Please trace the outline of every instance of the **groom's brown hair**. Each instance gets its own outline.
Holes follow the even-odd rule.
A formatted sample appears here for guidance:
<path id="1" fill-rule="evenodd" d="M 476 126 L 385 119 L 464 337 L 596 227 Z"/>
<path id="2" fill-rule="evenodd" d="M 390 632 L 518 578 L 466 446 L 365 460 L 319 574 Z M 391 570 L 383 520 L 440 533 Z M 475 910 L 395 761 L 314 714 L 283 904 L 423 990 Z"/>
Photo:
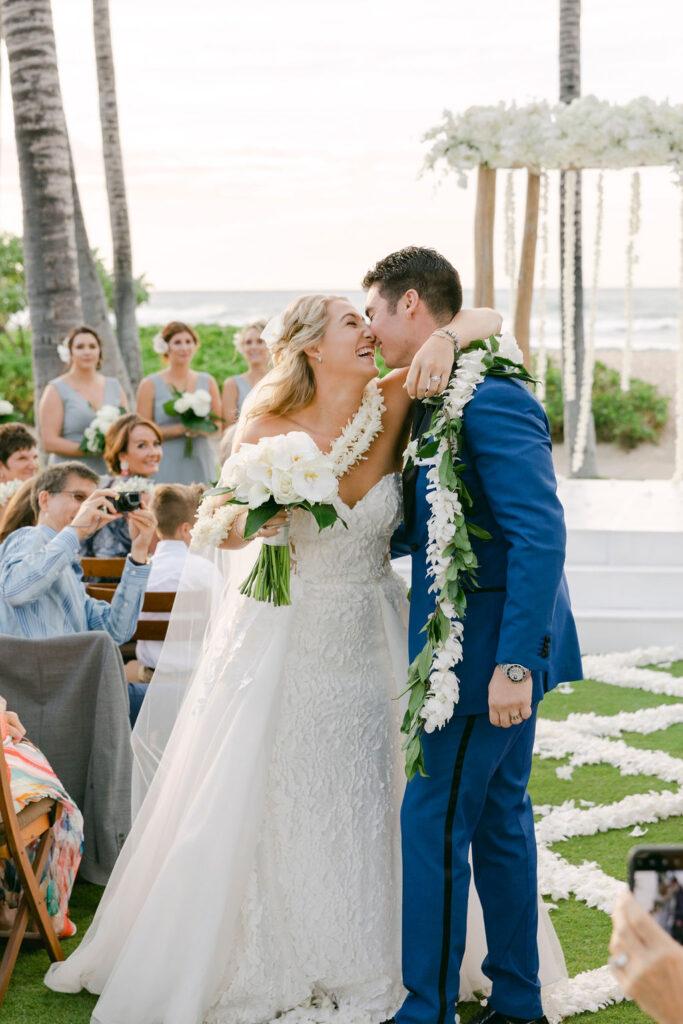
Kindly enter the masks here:
<path id="1" fill-rule="evenodd" d="M 385 257 L 366 273 L 361 286 L 366 291 L 373 285 L 378 285 L 380 293 L 387 301 L 390 311 L 394 314 L 399 299 L 410 289 L 415 289 L 434 318 L 453 317 L 462 307 L 462 289 L 458 272 L 447 259 L 431 248 L 409 246 Z"/>

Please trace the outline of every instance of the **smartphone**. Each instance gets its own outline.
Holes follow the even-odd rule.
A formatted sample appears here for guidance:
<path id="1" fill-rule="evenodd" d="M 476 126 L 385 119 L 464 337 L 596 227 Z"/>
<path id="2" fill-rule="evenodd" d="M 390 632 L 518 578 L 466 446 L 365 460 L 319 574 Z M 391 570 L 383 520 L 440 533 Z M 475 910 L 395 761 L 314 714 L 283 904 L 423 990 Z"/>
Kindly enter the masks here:
<path id="1" fill-rule="evenodd" d="M 641 846 L 635 847 L 630 851 L 628 861 L 628 879 L 630 887 L 636 899 L 643 908 L 648 911 L 662 928 L 677 941 L 683 945 L 683 844 L 681 845 Z"/>

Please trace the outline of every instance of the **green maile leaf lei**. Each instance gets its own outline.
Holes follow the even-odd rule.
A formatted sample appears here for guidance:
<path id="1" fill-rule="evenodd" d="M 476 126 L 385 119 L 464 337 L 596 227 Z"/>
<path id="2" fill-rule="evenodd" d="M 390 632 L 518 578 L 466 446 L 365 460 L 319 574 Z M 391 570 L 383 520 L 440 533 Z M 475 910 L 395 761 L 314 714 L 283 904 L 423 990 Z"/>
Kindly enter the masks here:
<path id="1" fill-rule="evenodd" d="M 427 575 L 433 579 L 429 589 L 435 596 L 435 607 L 422 630 L 427 634 L 424 647 L 410 665 L 405 693 L 410 695 L 401 728 L 405 736 L 406 775 L 409 781 L 418 773 L 426 776 L 421 735 L 442 727 L 450 720 L 459 697 L 459 681 L 454 668 L 462 658 L 463 619 L 467 604 L 463 581 L 476 585 L 477 558 L 472 549 L 471 538 L 490 539 L 488 532 L 465 518 L 474 503 L 462 479 L 464 464 L 456 461 L 464 408 L 485 376 L 517 379 L 530 383 L 534 380 L 521 363 L 522 354 L 511 334 L 474 341 L 456 358 L 447 390 L 423 403 L 433 408 L 430 424 L 421 437 L 411 442 L 406 451 L 407 464 L 430 462 L 427 472 L 427 499 L 430 506 L 427 551 Z"/>

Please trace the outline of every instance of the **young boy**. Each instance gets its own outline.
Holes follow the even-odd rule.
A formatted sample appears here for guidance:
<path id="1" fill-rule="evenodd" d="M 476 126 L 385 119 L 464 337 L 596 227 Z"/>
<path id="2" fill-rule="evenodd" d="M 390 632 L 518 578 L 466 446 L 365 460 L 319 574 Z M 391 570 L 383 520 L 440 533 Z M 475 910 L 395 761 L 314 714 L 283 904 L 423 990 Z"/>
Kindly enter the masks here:
<path id="1" fill-rule="evenodd" d="M 159 541 L 151 560 L 151 571 L 146 592 L 176 591 L 185 569 L 183 585 L 191 589 L 204 590 L 213 571 L 211 565 L 202 557 L 189 553 L 190 535 L 203 490 L 202 485 L 160 484 L 155 487 L 151 507 L 157 519 L 157 534 Z M 141 682 L 149 682 L 157 665 L 163 644 L 159 641 L 140 641 L 136 645 L 136 658 L 139 664 L 137 679 Z M 140 619 L 150 618 L 152 613 L 142 613 Z M 156 614 L 157 620 L 162 615 Z"/>

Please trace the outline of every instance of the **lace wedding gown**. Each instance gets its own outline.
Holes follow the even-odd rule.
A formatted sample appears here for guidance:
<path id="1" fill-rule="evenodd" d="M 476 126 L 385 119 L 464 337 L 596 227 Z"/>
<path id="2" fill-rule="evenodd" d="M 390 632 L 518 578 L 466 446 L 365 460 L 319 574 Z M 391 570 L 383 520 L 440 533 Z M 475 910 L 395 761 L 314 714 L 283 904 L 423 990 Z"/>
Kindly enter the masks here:
<path id="1" fill-rule="evenodd" d="M 404 782 L 396 696 L 404 683 L 407 665 L 406 604 L 403 585 L 389 567 L 388 541 L 401 517 L 400 476 L 386 475 L 352 509 L 337 499 L 343 520 L 319 534 L 312 515 L 298 511 L 292 520 L 292 606 L 278 609 L 240 597 L 210 631 L 195 681 L 185 701 L 160 766 L 86 938 L 67 962 L 52 965 L 45 980 L 54 990 L 102 993 L 91 1019 L 98 1024 L 251 1024 L 287 1018 L 289 1024 L 369 1024 L 391 1017 L 405 996 L 400 981 L 400 865 L 399 808 Z M 478 967 L 484 954 L 482 923 L 467 943 L 474 969 L 470 983 L 464 974 L 461 995 L 483 980 Z"/>

